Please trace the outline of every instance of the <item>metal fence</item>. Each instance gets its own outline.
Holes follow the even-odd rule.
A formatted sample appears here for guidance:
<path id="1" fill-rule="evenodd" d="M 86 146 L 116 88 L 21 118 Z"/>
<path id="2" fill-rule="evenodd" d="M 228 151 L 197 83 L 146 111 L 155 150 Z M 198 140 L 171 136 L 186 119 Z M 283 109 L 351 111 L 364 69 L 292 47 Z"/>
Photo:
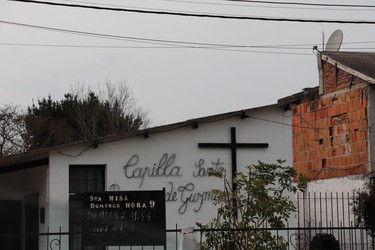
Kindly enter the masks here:
<path id="1" fill-rule="evenodd" d="M 374 240 L 368 233 L 366 229 L 363 225 L 358 223 L 357 219 L 353 211 L 353 204 L 356 193 L 337 193 L 298 193 L 296 197 L 297 215 L 297 225 L 299 237 L 299 241 L 306 245 L 306 242 L 311 242 L 316 235 L 332 235 L 339 243 L 341 250 L 351 249 L 374 249 Z"/>
<path id="2" fill-rule="evenodd" d="M 241 232 L 247 231 L 251 235 L 256 235 L 266 231 L 277 236 L 283 237 L 284 241 L 283 245 L 275 245 L 268 247 L 262 244 L 262 249 L 277 249 L 300 250 L 308 249 L 315 250 L 325 250 L 346 249 L 355 250 L 374 249 L 374 240 L 370 237 L 365 228 L 355 227 L 308 228 L 293 228 L 262 228 L 254 230 L 244 229 L 234 229 L 230 230 L 216 229 L 207 229 L 209 230 L 196 229 L 193 234 L 196 243 L 197 249 L 215 249 L 214 247 L 208 248 L 204 243 L 205 233 L 213 231 L 219 235 L 231 233 L 235 234 Z M 7 244 L 3 239 L 0 250 L 65 250 L 69 249 L 69 237 L 74 236 L 68 232 L 48 232 L 35 235 L 13 234 L 1 234 L 0 238 L 8 240 Z M 184 240 L 180 230 L 176 229 L 168 229 L 167 232 L 167 247 L 161 246 L 90 246 L 75 248 L 85 250 L 139 250 L 158 250 L 167 249 L 180 250 Z M 27 238 L 33 238 L 38 237 L 39 244 L 35 247 L 23 244 Z M 15 239 L 22 244 L 14 244 Z M 223 239 L 222 246 L 226 245 L 225 239 Z"/>
<path id="3" fill-rule="evenodd" d="M 32 234 L 0 234 L 0 250 L 98 250 L 114 250 L 163 249 L 180 250 L 183 245 L 188 241 L 196 245 L 199 250 L 215 249 L 208 247 L 204 244 L 207 233 L 215 233 L 219 237 L 230 234 L 243 234 L 249 237 L 255 237 L 265 232 L 269 233 L 282 239 L 283 244 L 279 245 L 267 246 L 267 243 L 260 243 L 262 249 L 314 250 L 338 249 L 343 250 L 362 250 L 375 249 L 374 240 L 362 225 L 357 225 L 352 206 L 354 194 L 344 193 L 301 193 L 296 195 L 295 200 L 297 211 L 290 223 L 287 224 L 285 228 L 269 228 L 265 225 L 263 228 L 221 229 L 202 229 L 196 228 L 187 234 L 181 231 L 178 227 L 166 230 L 167 246 L 85 246 L 69 247 L 69 239 L 82 237 L 82 234 L 74 234 L 67 232 L 58 231 L 52 232 L 48 230 L 44 233 Z M 222 237 L 222 246 L 226 246 L 228 242 L 225 242 L 228 237 Z"/>

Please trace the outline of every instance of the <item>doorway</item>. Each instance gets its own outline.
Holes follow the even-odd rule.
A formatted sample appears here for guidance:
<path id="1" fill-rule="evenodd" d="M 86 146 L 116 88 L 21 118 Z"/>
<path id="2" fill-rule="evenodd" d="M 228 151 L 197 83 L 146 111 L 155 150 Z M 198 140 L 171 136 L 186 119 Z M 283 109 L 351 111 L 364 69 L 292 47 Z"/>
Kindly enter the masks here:
<path id="1" fill-rule="evenodd" d="M 25 242 L 25 250 L 38 250 L 39 248 L 39 235 L 38 237 L 39 229 L 39 194 L 37 193 L 35 194 L 27 195 L 25 198 L 25 235 L 26 233 Z"/>
<path id="2" fill-rule="evenodd" d="M 0 201 L 0 243 L 1 249 L 8 250 L 21 250 L 22 243 L 22 239 L 21 235 L 22 231 L 22 201 Z"/>

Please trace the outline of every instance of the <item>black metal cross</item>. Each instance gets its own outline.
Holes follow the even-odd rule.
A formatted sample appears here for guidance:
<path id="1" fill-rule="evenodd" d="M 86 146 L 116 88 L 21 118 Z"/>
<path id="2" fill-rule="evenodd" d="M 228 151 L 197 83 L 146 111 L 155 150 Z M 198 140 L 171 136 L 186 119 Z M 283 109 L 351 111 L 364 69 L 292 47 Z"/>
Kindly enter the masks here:
<path id="1" fill-rule="evenodd" d="M 229 143 L 198 143 L 198 147 L 203 148 L 227 148 L 231 149 L 232 174 L 232 178 L 236 176 L 237 170 L 237 148 L 266 148 L 270 145 L 267 143 L 237 143 L 236 140 L 236 129 L 235 127 L 231 127 L 231 142 Z M 235 185 L 232 180 L 232 188 L 234 192 L 236 189 L 236 185 Z"/>

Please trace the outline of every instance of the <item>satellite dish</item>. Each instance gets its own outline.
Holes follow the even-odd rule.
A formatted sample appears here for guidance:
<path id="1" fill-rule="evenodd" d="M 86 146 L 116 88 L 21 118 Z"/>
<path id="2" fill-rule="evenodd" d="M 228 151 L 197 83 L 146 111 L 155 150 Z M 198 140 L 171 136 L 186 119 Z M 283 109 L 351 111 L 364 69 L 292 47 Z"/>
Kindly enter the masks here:
<path id="1" fill-rule="evenodd" d="M 325 51 L 337 51 L 340 49 L 343 39 L 343 33 L 341 30 L 337 30 L 332 33 L 327 42 L 326 45 Z"/>

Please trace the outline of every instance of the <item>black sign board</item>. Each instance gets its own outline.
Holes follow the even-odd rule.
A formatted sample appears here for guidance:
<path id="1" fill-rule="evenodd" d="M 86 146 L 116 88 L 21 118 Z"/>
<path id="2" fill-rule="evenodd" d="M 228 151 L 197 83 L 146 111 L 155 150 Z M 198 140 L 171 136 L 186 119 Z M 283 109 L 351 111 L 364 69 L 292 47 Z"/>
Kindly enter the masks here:
<path id="1" fill-rule="evenodd" d="M 83 226 L 83 244 L 87 246 L 135 246 L 166 245 L 166 225 L 165 202 L 165 190 L 153 190 L 151 191 L 129 191 L 113 192 L 85 193 L 84 199 Z"/>

